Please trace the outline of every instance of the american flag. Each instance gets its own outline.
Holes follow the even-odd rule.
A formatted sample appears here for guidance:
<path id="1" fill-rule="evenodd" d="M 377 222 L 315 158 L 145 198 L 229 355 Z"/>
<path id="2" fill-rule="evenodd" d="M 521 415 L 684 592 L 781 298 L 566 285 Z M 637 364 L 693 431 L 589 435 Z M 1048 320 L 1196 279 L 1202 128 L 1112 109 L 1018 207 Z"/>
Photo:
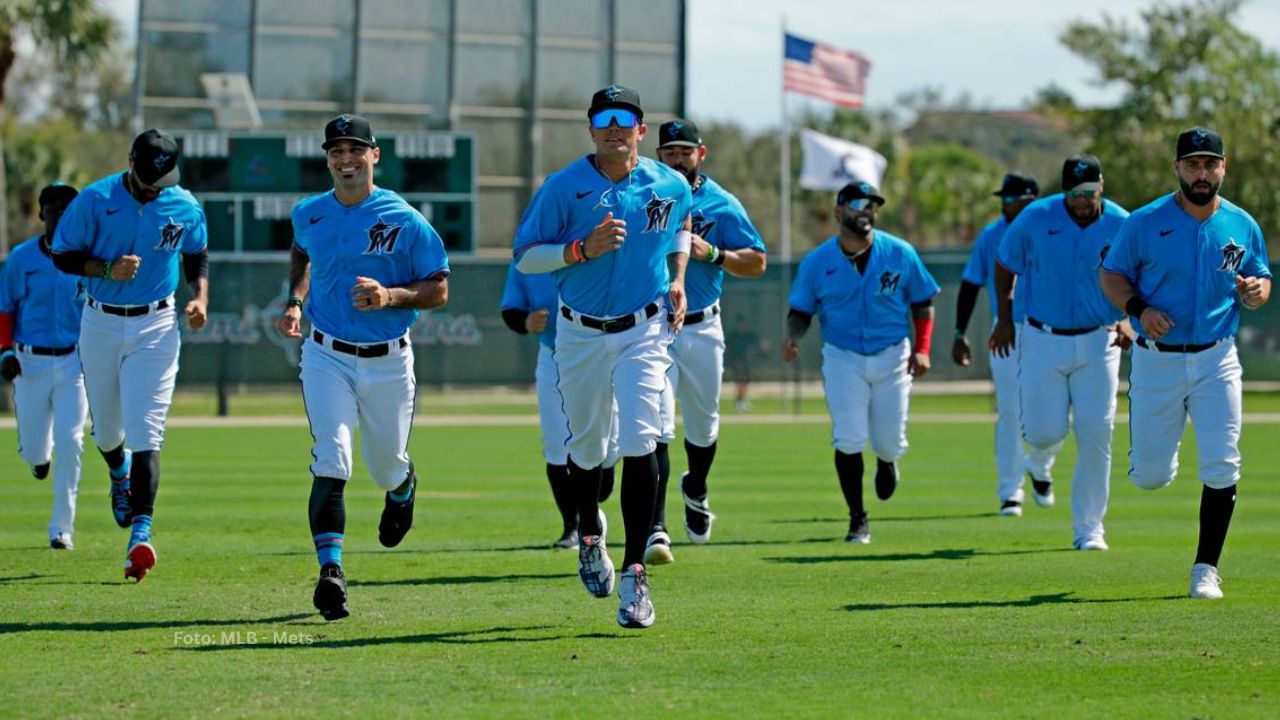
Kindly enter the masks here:
<path id="1" fill-rule="evenodd" d="M 862 105 L 866 81 L 871 65 L 870 61 L 860 54 L 785 34 L 784 74 L 784 90 L 796 92 L 832 102 L 845 107 L 858 107 Z"/>

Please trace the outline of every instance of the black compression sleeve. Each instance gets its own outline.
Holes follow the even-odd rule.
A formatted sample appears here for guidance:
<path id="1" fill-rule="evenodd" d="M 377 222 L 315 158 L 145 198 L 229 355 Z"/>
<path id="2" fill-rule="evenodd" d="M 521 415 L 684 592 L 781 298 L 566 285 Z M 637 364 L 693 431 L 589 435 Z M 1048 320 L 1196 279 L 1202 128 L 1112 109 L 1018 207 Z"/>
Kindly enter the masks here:
<path id="1" fill-rule="evenodd" d="M 189 284 L 194 282 L 199 278 L 207 278 L 209 274 L 209 267 L 208 254 L 207 250 L 202 250 L 198 253 L 189 254 L 183 253 L 183 265 L 185 281 Z"/>
<path id="2" fill-rule="evenodd" d="M 85 263 L 89 260 L 94 258 L 84 251 L 64 251 L 52 253 L 52 260 L 55 266 L 64 273 L 68 274 L 81 276 L 85 275 Z"/>
<path id="3" fill-rule="evenodd" d="M 981 286 L 962 280 L 958 294 L 955 324 L 956 331 L 961 334 L 965 333 L 977 300 Z"/>
<path id="4" fill-rule="evenodd" d="M 914 310 L 928 308 L 933 306 L 933 298 L 929 298 L 925 300 L 917 303 L 911 303 L 911 308 Z"/>
<path id="5" fill-rule="evenodd" d="M 525 311 L 513 308 L 504 308 L 501 312 L 503 320 L 509 329 L 518 334 L 524 335 L 528 333 L 525 323 L 529 313 Z"/>

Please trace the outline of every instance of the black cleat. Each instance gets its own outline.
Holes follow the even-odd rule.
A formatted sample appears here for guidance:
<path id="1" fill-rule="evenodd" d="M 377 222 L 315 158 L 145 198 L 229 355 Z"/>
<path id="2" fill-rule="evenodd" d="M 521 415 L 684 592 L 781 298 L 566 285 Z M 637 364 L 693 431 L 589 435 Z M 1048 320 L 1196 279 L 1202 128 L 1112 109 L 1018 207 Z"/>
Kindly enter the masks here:
<path id="1" fill-rule="evenodd" d="M 409 478 L 411 482 L 409 498 L 403 502 L 398 502 L 392 499 L 390 492 L 386 493 L 384 507 L 379 526 L 379 541 L 384 547 L 391 548 L 396 547 L 403 539 L 412 526 L 416 493 L 417 481 L 411 466 Z"/>
<path id="2" fill-rule="evenodd" d="M 127 528 L 131 526 L 132 513 L 130 497 L 130 481 L 128 477 L 119 481 L 112 480 L 110 484 L 110 498 L 113 516 L 118 526 L 122 528 Z"/>
<path id="3" fill-rule="evenodd" d="M 868 544 L 871 539 L 867 514 L 863 512 L 851 518 L 849 530 L 844 541 L 851 543 L 855 543 Z"/>
<path id="4" fill-rule="evenodd" d="M 877 458 L 877 469 L 874 483 L 877 497 L 882 501 L 890 499 L 895 492 L 898 482 L 898 471 L 895 462 L 886 462 Z"/>
<path id="5" fill-rule="evenodd" d="M 327 622 L 347 618 L 350 614 L 347 602 L 346 580 L 341 567 L 333 562 L 322 566 L 313 597 L 313 604 Z"/>
<path id="6" fill-rule="evenodd" d="M 32 475 L 37 480 L 43 480 L 48 477 L 50 469 L 50 462 L 32 466 Z"/>
<path id="7" fill-rule="evenodd" d="M 567 528 L 562 534 L 551 546 L 554 549 L 576 549 L 578 545 L 578 540 L 579 536 L 577 530 L 572 528 Z"/>
<path id="8" fill-rule="evenodd" d="M 1033 492 L 1032 496 L 1036 504 L 1042 507 L 1048 507 L 1054 505 L 1055 499 L 1052 481 L 1043 481 L 1036 479 L 1033 475 L 1028 474 L 1031 480 Z"/>
<path id="9" fill-rule="evenodd" d="M 688 476 L 687 472 L 681 475 L 680 484 L 685 507 L 685 524 L 687 537 L 692 544 L 705 544 L 709 541 L 713 524 L 716 517 L 710 510 L 707 496 L 697 497 L 690 495 L 685 487 Z"/>

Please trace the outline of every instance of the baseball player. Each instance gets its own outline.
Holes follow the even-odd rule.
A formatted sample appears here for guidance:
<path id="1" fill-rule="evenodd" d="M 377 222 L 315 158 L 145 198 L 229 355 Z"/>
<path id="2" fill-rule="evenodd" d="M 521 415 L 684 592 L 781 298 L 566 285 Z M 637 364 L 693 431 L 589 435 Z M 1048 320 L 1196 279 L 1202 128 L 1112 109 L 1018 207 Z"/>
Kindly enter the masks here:
<path id="1" fill-rule="evenodd" d="M 709 541 L 715 516 L 709 509 L 707 479 L 715 456 L 719 427 L 719 410 L 725 350 L 720 301 L 724 272 L 747 278 L 761 277 L 766 268 L 766 245 L 737 198 L 699 170 L 708 153 L 694 122 L 679 118 L 659 126 L 658 160 L 684 175 L 693 191 L 692 242 L 686 276 L 686 292 L 690 309 L 681 332 L 669 347 L 673 363 L 667 375 L 669 384 L 663 395 L 664 434 L 658 446 L 660 472 L 657 509 L 646 547 L 646 563 L 659 565 L 674 560 L 665 526 L 665 500 L 670 471 L 668 447 L 675 436 L 675 403 L 678 398 L 683 412 L 685 438 L 684 443 L 689 470 L 679 478 L 685 509 L 685 529 L 690 542 L 701 545 Z"/>
<path id="2" fill-rule="evenodd" d="M 1024 449 L 1020 420 L 1017 361 L 1013 356 L 1001 357 L 992 352 L 989 356 L 991 376 L 995 387 L 997 418 L 995 429 L 995 448 L 997 471 L 997 489 L 1001 516 L 1021 516 L 1025 496 L 1022 488 L 1024 471 L 1031 476 L 1034 499 L 1043 506 L 1053 503 L 1050 472 L 1057 448 L 1032 449 L 1028 454 Z M 1010 173 L 1005 176 L 1002 187 L 993 194 L 1001 198 L 1002 215 L 984 227 L 975 241 L 968 261 L 964 269 L 958 295 L 952 358 L 957 365 L 967 367 L 971 362 L 971 351 L 966 335 L 966 330 L 980 290 L 987 285 L 993 322 L 998 316 L 995 282 L 996 252 L 1001 239 L 1018 214 L 1039 195 L 1038 182 L 1028 174 Z M 1025 299 L 1015 293 L 1012 310 L 1014 324 L 1021 324 L 1025 316 Z"/>
<path id="3" fill-rule="evenodd" d="M 501 304 L 502 318 L 509 329 L 518 334 L 534 334 L 540 343 L 535 373 L 535 381 L 546 472 L 556 505 L 562 517 L 562 534 L 551 546 L 557 549 L 576 549 L 578 545 L 578 527 L 577 508 L 568 473 L 568 429 L 558 384 L 559 373 L 554 356 L 556 324 L 553 320 L 558 304 L 558 296 L 552 276 L 548 274 L 527 275 L 519 271 L 513 263 L 509 268 Z M 614 484 L 614 466 L 617 460 L 617 425 L 615 421 L 611 434 L 610 449 L 602 474 L 599 502 L 603 503 L 611 494 Z"/>
<path id="4" fill-rule="evenodd" d="M 111 469 L 114 501 L 123 496 L 123 477 L 129 477 L 127 514 L 114 505 L 117 522 L 132 525 L 123 574 L 140 582 L 157 561 L 152 532 L 154 505 L 160 479 L 160 452 L 177 373 L 180 339 L 174 294 L 178 284 L 179 264 L 193 297 L 183 308 L 191 330 L 202 329 L 207 319 L 208 283 L 207 231 L 204 212 L 195 197 L 178 185 L 178 145 L 170 134 L 152 129 L 141 133 L 132 143 L 129 172 L 107 177 L 88 186 L 72 202 L 58 225 L 52 248 L 54 264 L 65 273 L 85 276 L 87 300 L 80 331 L 80 353 L 95 442 Z M 133 452 L 131 464 L 125 446 Z"/>
<path id="5" fill-rule="evenodd" d="M 80 481 L 84 430 L 88 409 L 77 346 L 85 294 L 80 278 L 59 272 L 52 263 L 51 244 L 59 219 L 78 192 L 74 187 L 54 182 L 39 193 L 40 216 L 46 232 L 12 249 L 0 275 L 0 376 L 13 383 L 20 454 L 31 466 L 34 478 L 42 480 L 49 476 L 52 452 L 56 452 L 57 464 L 53 473 L 53 512 L 48 528 L 51 549 L 72 549 L 77 494 Z"/>
<path id="6" fill-rule="evenodd" d="M 863 451 L 869 441 L 876 458 L 875 491 L 880 500 L 889 500 L 898 485 L 897 460 L 905 453 L 909 395 L 913 378 L 923 377 L 931 367 L 929 355 L 934 319 L 932 299 L 940 289 L 909 242 L 875 228 L 877 210 L 886 201 L 870 183 L 853 182 L 838 191 L 833 214 L 839 232 L 806 255 L 800 264 L 789 300 L 786 337 L 781 344 L 782 358 L 789 363 L 799 358 L 799 343 L 817 313 L 822 331 L 824 394 L 832 420 L 836 470 L 851 519 L 846 542 L 870 543 L 869 524 L 862 497 Z M 908 341 L 914 327 L 914 342 Z"/>
<path id="7" fill-rule="evenodd" d="M 1174 164 L 1180 190 L 1157 199 L 1133 213 L 1120 230 L 1102 266 L 1101 284 L 1109 300 L 1137 322 L 1137 347 L 1133 352 L 1129 392 L 1131 420 L 1130 479 L 1144 490 L 1168 486 L 1177 474 L 1179 444 L 1189 415 L 1195 430 L 1202 492 L 1197 553 L 1191 569 L 1190 596 L 1215 600 L 1223 597 L 1217 567 L 1235 505 L 1241 458 L 1238 445 L 1242 422 L 1242 371 L 1234 341 L 1241 308 L 1255 310 L 1270 300 L 1271 284 L 1267 248 L 1258 223 L 1244 210 L 1217 194 L 1228 167 L 1222 137 L 1210 128 L 1195 127 L 1178 135 Z"/>
<path id="8" fill-rule="evenodd" d="M 442 240 L 426 219 L 397 193 L 374 186 L 374 168 L 381 154 L 367 118 L 344 113 L 325 124 L 323 146 L 334 190 L 300 200 L 291 212 L 294 237 L 289 278 L 290 296 L 277 328 L 287 337 L 301 337 L 303 306 L 311 328 L 302 345 L 300 374 L 304 401 L 313 439 L 309 520 L 320 571 L 312 602 L 327 622 L 349 616 L 342 552 L 345 534 L 344 488 L 353 471 L 352 446 L 357 427 L 362 427 L 361 453 L 373 481 L 386 492 L 379 527 L 379 542 L 388 548 L 397 546 L 412 526 L 417 478 L 407 450 L 416 396 L 413 349 L 407 334 L 421 311 L 441 307 L 447 302 L 449 266 Z"/>
<path id="9" fill-rule="evenodd" d="M 646 131 L 638 92 L 613 84 L 595 93 L 587 113 L 596 153 L 580 158 L 547 179 L 526 210 L 513 240 L 517 268 L 526 273 L 553 273 L 559 296 L 555 353 L 568 428 L 569 475 L 577 503 L 580 532 L 578 573 L 589 593 L 602 598 L 612 594 L 615 577 L 596 516 L 602 464 L 606 457 L 613 406 L 616 400 L 623 467 L 620 492 L 626 539 L 617 621 L 626 628 L 650 627 L 655 618 L 643 555 L 654 515 L 658 477 L 656 446 L 662 432 L 660 400 L 670 362 L 667 346 L 685 319 L 684 275 L 689 243 L 688 222 L 692 201 L 688 183 L 677 171 L 638 155 L 638 145 Z"/>
<path id="10" fill-rule="evenodd" d="M 1073 545 L 1078 550 L 1107 550 L 1103 520 L 1108 503 L 1111 454 L 1120 355 L 1131 339 L 1131 330 L 1101 294 L 1096 272 L 1128 211 L 1104 198 L 1101 164 L 1095 156 L 1067 157 L 1062 170 L 1062 192 L 1035 201 L 1022 211 L 1006 232 L 997 251 L 996 288 L 999 315 L 988 345 L 999 358 L 1009 357 L 1016 342 L 1011 295 L 1017 275 L 1017 295 L 1024 298 L 1026 314 L 1017 355 L 1021 414 L 1024 436 L 1034 452 L 1053 453 L 1063 441 L 1071 424 L 1078 447 L 1072 485 Z M 1033 485 L 1039 504 L 1052 504 L 1052 485 Z"/>

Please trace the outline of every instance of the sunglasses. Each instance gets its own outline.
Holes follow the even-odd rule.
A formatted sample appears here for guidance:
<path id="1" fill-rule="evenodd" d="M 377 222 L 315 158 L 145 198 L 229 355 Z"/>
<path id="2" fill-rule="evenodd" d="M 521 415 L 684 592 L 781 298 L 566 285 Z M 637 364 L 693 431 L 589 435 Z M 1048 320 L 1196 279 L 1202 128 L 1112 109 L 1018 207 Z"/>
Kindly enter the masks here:
<path id="1" fill-rule="evenodd" d="M 875 207 L 880 204 L 878 200 L 871 198 L 858 198 L 846 201 L 845 206 L 854 211 L 859 212 L 871 207 Z"/>
<path id="2" fill-rule="evenodd" d="M 591 117 L 591 126 L 596 129 L 605 129 L 615 124 L 620 128 L 633 128 L 639 124 L 639 119 L 634 112 L 623 109 L 607 109 L 599 112 Z"/>
<path id="3" fill-rule="evenodd" d="M 1094 190 L 1069 190 L 1064 193 L 1065 197 L 1069 199 L 1086 198 L 1092 198 L 1096 191 Z"/>
<path id="4" fill-rule="evenodd" d="M 1007 205 L 1016 203 L 1024 200 L 1036 198 L 1032 195 L 1022 195 L 1018 196 L 1002 196 L 1002 202 Z"/>

